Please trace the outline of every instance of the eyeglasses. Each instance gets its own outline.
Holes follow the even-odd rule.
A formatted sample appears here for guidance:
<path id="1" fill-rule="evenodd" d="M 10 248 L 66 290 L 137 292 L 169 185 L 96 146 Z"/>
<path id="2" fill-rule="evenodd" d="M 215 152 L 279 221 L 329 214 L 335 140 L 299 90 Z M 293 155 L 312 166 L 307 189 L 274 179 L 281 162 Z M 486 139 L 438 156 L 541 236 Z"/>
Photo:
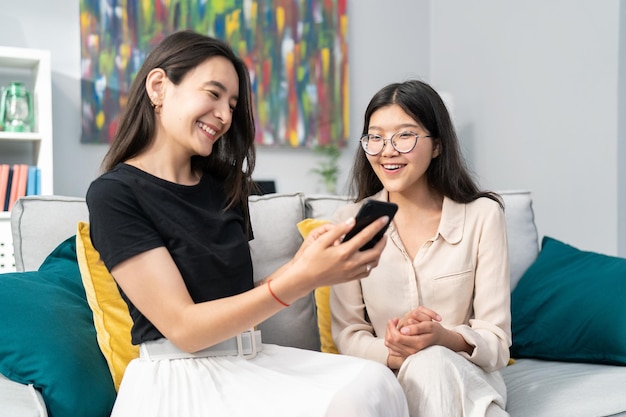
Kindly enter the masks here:
<path id="1" fill-rule="evenodd" d="M 422 135 L 409 131 L 404 131 L 402 132 L 398 132 L 392 135 L 389 139 L 381 137 L 380 135 L 368 134 L 362 136 L 360 140 L 363 150 L 369 155 L 374 156 L 379 154 L 384 148 L 386 141 L 389 141 L 395 150 L 400 153 L 407 153 L 412 151 L 416 145 L 418 138 L 432 137 L 429 135 Z"/>

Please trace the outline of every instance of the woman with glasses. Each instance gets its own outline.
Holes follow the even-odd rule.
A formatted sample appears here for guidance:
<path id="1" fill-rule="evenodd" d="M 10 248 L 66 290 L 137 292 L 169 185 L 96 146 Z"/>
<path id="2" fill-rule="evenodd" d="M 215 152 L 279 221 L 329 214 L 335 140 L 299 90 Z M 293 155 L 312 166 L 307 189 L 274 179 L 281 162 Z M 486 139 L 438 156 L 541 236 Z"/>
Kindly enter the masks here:
<path id="1" fill-rule="evenodd" d="M 429 85 L 417 80 L 387 85 L 373 97 L 366 110 L 363 133 L 352 170 L 351 182 L 355 203 L 338 210 L 336 220 L 343 220 L 353 216 L 367 198 L 392 202 L 398 205 L 398 211 L 387 233 L 388 239 L 378 264 L 366 278 L 333 286 L 331 293 L 332 335 L 340 353 L 369 359 L 385 364 L 394 371 L 406 394 L 412 417 L 505 416 L 506 388 L 498 370 L 507 365 L 511 341 L 509 268 L 503 203 L 497 194 L 480 190 L 466 169 L 452 122 L 442 99 Z"/>

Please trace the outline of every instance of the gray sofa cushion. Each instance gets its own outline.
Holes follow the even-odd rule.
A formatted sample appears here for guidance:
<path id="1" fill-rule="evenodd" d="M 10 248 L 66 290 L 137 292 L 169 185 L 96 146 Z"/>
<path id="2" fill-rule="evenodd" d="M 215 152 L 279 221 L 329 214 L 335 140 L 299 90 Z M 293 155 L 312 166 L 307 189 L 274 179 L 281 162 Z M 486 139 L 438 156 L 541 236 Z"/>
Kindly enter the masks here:
<path id="1" fill-rule="evenodd" d="M 262 280 L 288 261 L 294 256 L 302 241 L 296 227 L 297 223 L 305 218 L 304 194 L 271 194 L 250 197 L 250 211 L 251 221 L 255 238 L 250 243 L 251 252 L 254 268 L 254 282 Z M 320 343 L 314 297 L 312 293 L 307 296 L 295 302 L 289 307 L 279 312 L 258 326 L 262 332 L 263 342 L 309 349 L 320 351 Z"/>
<path id="2" fill-rule="evenodd" d="M 306 206 L 306 218 L 322 219 L 331 221 L 336 210 L 341 206 L 351 201 L 344 196 L 320 195 L 311 195 L 306 198 L 305 204 Z"/>
<path id="3" fill-rule="evenodd" d="M 264 278 L 293 257 L 302 242 L 295 225 L 303 219 L 305 214 L 304 205 L 304 197 L 301 193 L 294 194 L 268 194 L 261 196 L 253 196 L 249 198 L 251 223 L 255 239 L 250 242 L 251 251 L 254 267 L 254 280 L 258 281 Z"/>

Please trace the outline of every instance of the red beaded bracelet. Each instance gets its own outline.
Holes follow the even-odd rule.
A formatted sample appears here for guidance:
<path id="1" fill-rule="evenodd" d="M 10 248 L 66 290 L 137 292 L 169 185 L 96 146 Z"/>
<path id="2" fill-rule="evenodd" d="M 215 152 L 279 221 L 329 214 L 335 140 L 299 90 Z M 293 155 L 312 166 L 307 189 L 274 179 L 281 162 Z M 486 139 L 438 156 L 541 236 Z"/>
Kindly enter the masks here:
<path id="1" fill-rule="evenodd" d="M 288 307 L 291 305 L 284 302 L 276 296 L 276 295 L 272 290 L 270 284 L 271 280 L 268 280 L 267 283 L 268 289 L 270 293 L 277 302 L 286 307 Z"/>

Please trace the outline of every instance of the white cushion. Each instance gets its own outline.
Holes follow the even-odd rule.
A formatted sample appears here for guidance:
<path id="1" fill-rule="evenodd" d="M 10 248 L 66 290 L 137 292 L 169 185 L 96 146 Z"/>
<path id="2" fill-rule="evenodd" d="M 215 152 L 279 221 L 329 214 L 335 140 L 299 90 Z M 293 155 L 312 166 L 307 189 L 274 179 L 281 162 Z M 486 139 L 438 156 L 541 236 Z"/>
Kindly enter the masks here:
<path id="1" fill-rule="evenodd" d="M 48 416 L 42 396 L 32 385 L 26 385 L 15 382 L 8 379 L 4 375 L 0 374 L 0 417 L 46 417 Z"/>
<path id="2" fill-rule="evenodd" d="M 505 219 L 507 227 L 510 268 L 510 274 L 511 290 L 512 292 L 519 280 L 529 266 L 534 262 L 538 255 L 539 251 L 539 243 L 537 230 L 534 221 L 534 213 L 532 207 L 532 201 L 530 192 L 526 191 L 502 191 L 498 193 L 503 197 L 505 208 Z"/>

